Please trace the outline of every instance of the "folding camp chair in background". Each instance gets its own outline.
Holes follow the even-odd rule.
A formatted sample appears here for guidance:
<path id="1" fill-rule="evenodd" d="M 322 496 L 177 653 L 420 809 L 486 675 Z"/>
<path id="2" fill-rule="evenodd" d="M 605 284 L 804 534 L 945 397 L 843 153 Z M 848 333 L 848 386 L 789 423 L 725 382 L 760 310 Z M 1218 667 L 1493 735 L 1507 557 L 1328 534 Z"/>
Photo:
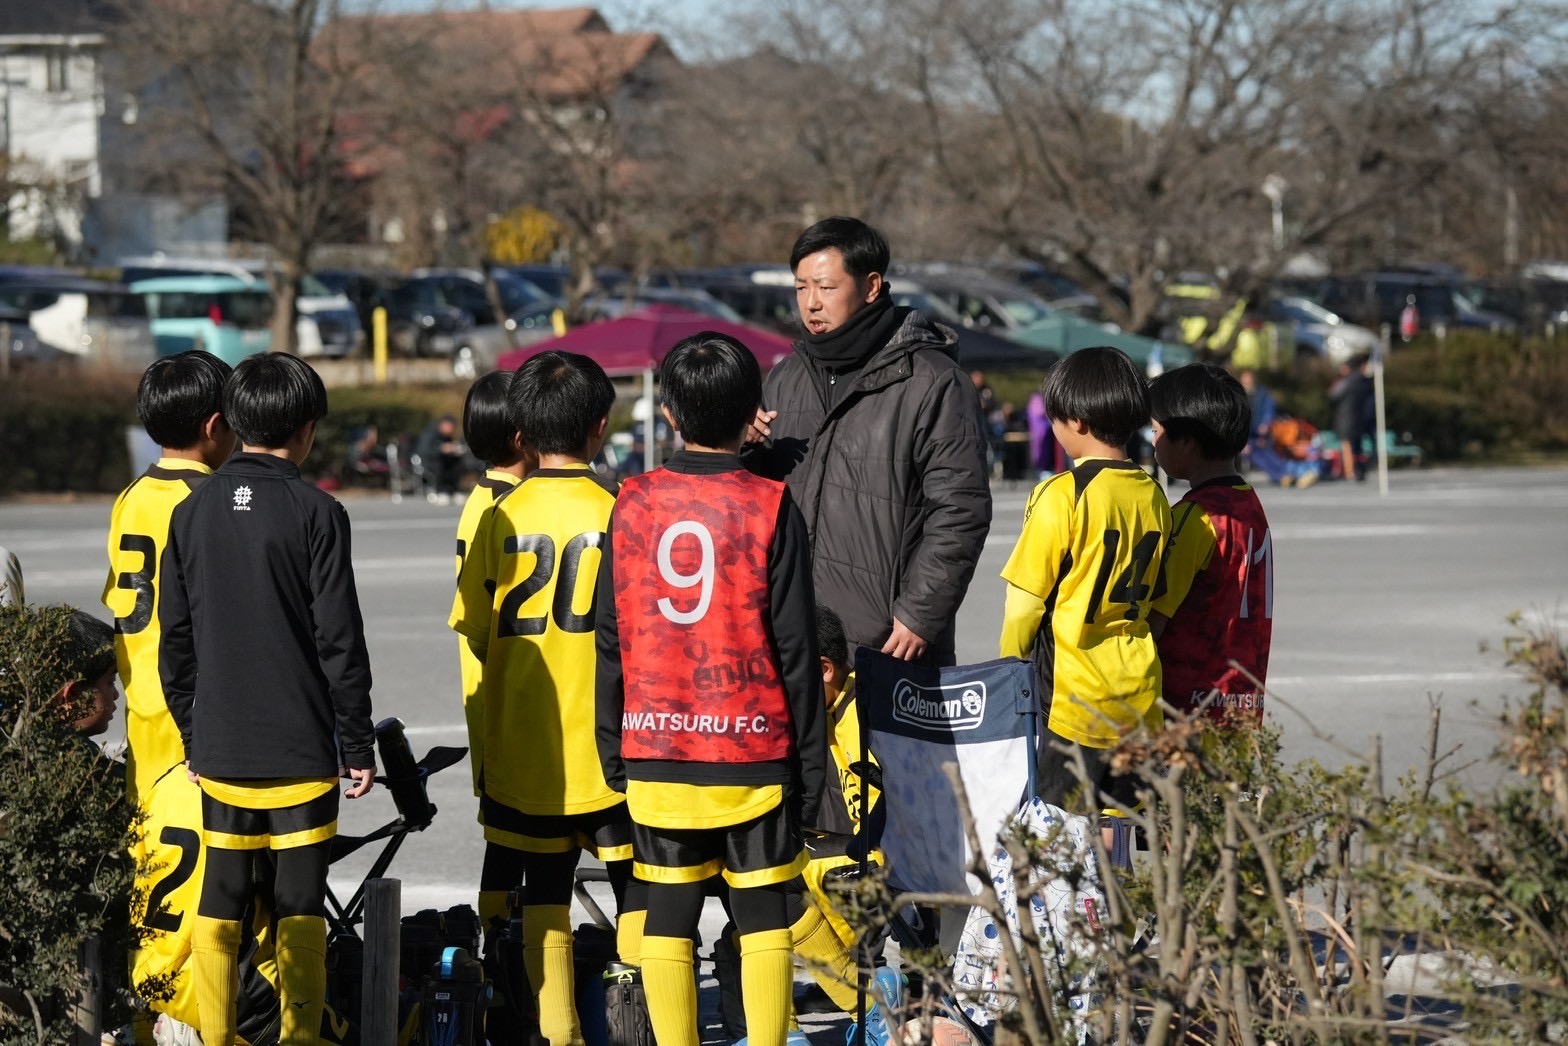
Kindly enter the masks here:
<path id="1" fill-rule="evenodd" d="M 990 853 L 1004 824 L 1034 791 L 1039 727 L 1034 668 L 1028 661 L 1012 658 L 941 669 L 911 664 L 862 647 L 856 657 L 857 689 L 863 736 L 878 762 L 886 824 L 880 843 L 893 890 L 976 895 L 981 887 L 967 872 L 973 861 L 958 800 L 942 766 L 947 763 L 957 764 L 980 843 Z M 892 933 L 904 948 L 928 944 L 901 914 L 893 913 Z M 866 1008 L 863 1001 L 857 1014 L 858 1036 L 863 1043 Z"/>

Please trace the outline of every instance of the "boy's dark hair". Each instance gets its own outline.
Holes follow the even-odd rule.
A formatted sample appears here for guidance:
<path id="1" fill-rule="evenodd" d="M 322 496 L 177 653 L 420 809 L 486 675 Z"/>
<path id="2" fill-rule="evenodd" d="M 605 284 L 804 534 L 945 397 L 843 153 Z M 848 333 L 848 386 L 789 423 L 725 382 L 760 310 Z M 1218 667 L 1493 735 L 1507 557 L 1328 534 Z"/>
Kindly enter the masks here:
<path id="1" fill-rule="evenodd" d="M 1048 417 L 1055 420 L 1084 422 L 1095 439 L 1112 446 L 1125 447 L 1137 431 L 1148 423 L 1150 416 L 1146 377 L 1126 353 L 1112 347 L 1093 347 L 1074 352 L 1052 365 L 1046 376 L 1042 391 Z"/>
<path id="2" fill-rule="evenodd" d="M 819 654 L 836 666 L 846 669 L 849 667 L 849 652 L 847 639 L 842 622 L 835 611 L 821 603 L 816 603 L 815 611 Z"/>
<path id="3" fill-rule="evenodd" d="M 465 399 L 462 428 L 464 440 L 473 454 L 488 467 L 514 457 L 513 438 L 519 430 L 513 425 L 508 405 L 508 393 L 513 383 L 514 373 L 510 371 L 493 371 L 477 379 L 470 388 Z"/>
<path id="4" fill-rule="evenodd" d="M 660 394 L 685 442 L 705 447 L 724 447 L 739 438 L 755 415 L 762 398 L 761 370 L 753 354 L 735 338 L 708 330 L 678 342 L 669 352 L 660 367 Z"/>
<path id="5" fill-rule="evenodd" d="M 224 416 L 243 444 L 272 450 L 285 446 L 292 435 L 302 427 L 326 416 L 328 407 L 326 390 L 318 373 L 302 360 L 286 353 L 263 352 L 244 358 L 235 368 L 227 386 L 224 399 Z"/>
<path id="6" fill-rule="evenodd" d="M 92 683 L 117 666 L 114 645 L 114 628 L 109 624 L 81 610 L 72 610 L 67 627 L 68 640 L 67 648 L 61 651 L 61 657 L 69 671 L 72 682 Z"/>
<path id="7" fill-rule="evenodd" d="M 201 442 L 203 425 L 210 416 L 224 411 L 224 391 L 233 369 L 225 362 L 205 350 L 192 350 L 156 359 L 143 373 L 137 390 L 137 413 L 148 435 L 159 447 L 174 450 L 189 450 Z"/>
<path id="8" fill-rule="evenodd" d="M 1204 458 L 1211 461 L 1225 461 L 1233 458 L 1245 448 L 1251 432 L 1251 409 L 1246 391 L 1237 378 L 1213 363 L 1195 363 L 1165 372 L 1151 382 L 1148 394 L 1151 414 L 1170 437 L 1194 440 Z"/>
<path id="9" fill-rule="evenodd" d="M 507 398 L 511 423 L 538 454 L 581 454 L 587 446 L 599 421 L 607 416 L 615 398 L 615 390 L 601 366 L 588 356 L 562 351 L 547 351 L 528 360 L 516 370 Z"/>
<path id="10" fill-rule="evenodd" d="M 887 239 L 876 229 L 856 217 L 834 216 L 817 222 L 805 230 L 795 242 L 790 255 L 790 268 L 792 273 L 805 257 L 825 250 L 836 249 L 841 254 L 845 271 L 857 281 L 863 281 L 873 272 L 886 276 L 890 263 L 890 250 Z"/>

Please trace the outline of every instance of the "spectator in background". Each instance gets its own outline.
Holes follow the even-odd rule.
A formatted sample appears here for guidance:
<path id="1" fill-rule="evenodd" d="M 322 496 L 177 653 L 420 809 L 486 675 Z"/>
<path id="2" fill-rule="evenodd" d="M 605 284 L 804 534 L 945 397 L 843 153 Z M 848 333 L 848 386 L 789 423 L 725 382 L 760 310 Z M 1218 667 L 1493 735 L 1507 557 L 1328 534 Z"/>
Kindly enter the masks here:
<path id="1" fill-rule="evenodd" d="M 1365 354 L 1357 354 L 1341 366 L 1339 378 L 1330 386 L 1328 396 L 1335 413 L 1334 431 L 1339 440 L 1345 479 L 1365 480 L 1365 459 L 1361 452 L 1363 438 L 1371 429 L 1370 419 L 1373 408 L 1373 392 L 1372 381 L 1366 372 L 1370 357 Z"/>
<path id="2" fill-rule="evenodd" d="M 1282 486 L 1296 485 L 1304 488 L 1316 483 L 1320 477 L 1318 461 L 1309 458 L 1303 459 L 1282 452 L 1275 423 L 1279 420 L 1275 399 L 1267 387 L 1258 382 L 1254 371 L 1245 368 L 1236 375 L 1248 398 L 1251 416 L 1249 441 L 1241 456 L 1253 469 L 1264 472 L 1271 481 Z"/>
<path id="3" fill-rule="evenodd" d="M 431 477 L 433 488 L 426 495 L 433 502 L 449 505 L 457 491 L 457 484 L 463 468 L 466 449 L 458 432 L 456 419 L 450 415 L 444 415 L 429 424 L 416 441 L 414 452 L 419 455 L 427 475 Z"/>
<path id="4" fill-rule="evenodd" d="M 1042 392 L 1037 389 L 1031 396 L 1026 407 L 1027 426 L 1030 436 L 1030 461 L 1039 481 L 1067 468 L 1067 463 L 1053 432 Z"/>

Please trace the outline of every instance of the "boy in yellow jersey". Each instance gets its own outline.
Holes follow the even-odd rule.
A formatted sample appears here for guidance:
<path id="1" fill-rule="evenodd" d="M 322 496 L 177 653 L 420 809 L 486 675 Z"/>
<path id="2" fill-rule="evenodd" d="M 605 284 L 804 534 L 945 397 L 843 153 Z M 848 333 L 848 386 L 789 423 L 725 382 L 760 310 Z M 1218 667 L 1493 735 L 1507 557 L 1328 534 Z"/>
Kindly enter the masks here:
<path id="1" fill-rule="evenodd" d="M 166 702 L 181 731 L 190 778 L 200 783 L 206 865 L 192 938 L 192 969 L 203 1038 L 210 1046 L 227 1046 L 235 1040 L 238 953 L 244 912 L 252 897 L 256 855 L 271 849 L 276 871 L 273 888 L 281 1027 L 278 1041 L 285 1046 L 316 1043 L 324 1006 L 326 925 L 324 900 L 331 838 L 336 834 L 339 768 L 355 781 L 344 794 L 355 799 L 370 791 L 374 777 L 374 738 L 370 715 L 370 671 L 352 565 L 348 517 L 342 505 L 300 477 L 298 466 L 308 453 L 328 401 L 320 377 L 298 357 L 266 352 L 240 361 L 225 390 L 224 413 L 243 447 L 175 510 L 162 562 L 160 671 Z"/>
<path id="2" fill-rule="evenodd" d="M 128 792 L 135 801 L 165 772 L 185 758 L 178 730 L 165 702 L 157 664 L 160 633 L 158 617 L 159 567 L 174 509 L 232 453 L 235 436 L 222 415 L 223 390 L 232 368 L 206 351 L 195 350 L 161 358 L 148 366 L 139 383 L 136 408 L 144 429 L 160 448 L 160 459 L 120 494 L 112 509 L 108 541 L 109 573 L 101 599 L 114 618 L 116 660 L 126 699 Z"/>
<path id="3" fill-rule="evenodd" d="M 807 863 L 801 826 L 814 823 L 828 758 L 806 523 L 782 483 L 748 473 L 737 456 L 741 440 L 761 401 L 761 376 L 755 357 L 737 341 L 711 332 L 685 339 L 671 350 L 660 369 L 665 418 L 681 433 L 686 446 L 659 469 L 627 481 L 616 505 L 603 559 L 598 614 L 598 740 L 607 781 L 625 791 L 633 822 L 636 875 L 651 884 L 641 962 L 651 1021 L 659 1046 L 697 1046 L 692 941 L 710 878 L 721 873 L 728 885 L 739 944 L 743 1003 L 750 1046 L 783 1046 L 788 1026 L 793 975 L 788 891 Z"/>
<path id="4" fill-rule="evenodd" d="M 631 882 L 631 829 L 623 798 L 607 785 L 597 757 L 593 728 L 595 654 L 593 629 L 601 551 L 616 494 L 588 464 L 602 444 L 615 389 L 597 363 L 576 353 L 546 352 L 526 362 L 514 375 L 508 397 L 512 425 L 538 456 L 538 466 L 488 510 L 464 559 L 450 621 L 482 663 L 483 725 L 480 814 L 487 844 L 480 885 L 480 916 L 486 926 L 507 915 L 506 893 L 522 885 L 524 963 L 537 1000 L 541 1034 L 554 1046 L 583 1042 L 573 1000 L 573 942 L 569 914 L 576 866 L 583 850 L 606 862 L 619 909 L 617 944 L 623 962 L 637 964 L 644 903 Z"/>
<path id="5" fill-rule="evenodd" d="M 1148 619 L 1162 551 L 1171 528 L 1171 513 L 1162 487 L 1127 457 L 1124 447 L 1151 417 L 1146 382 L 1138 367 L 1117 348 L 1090 348 L 1071 354 L 1049 370 L 1042 390 L 1055 437 L 1075 466 L 1039 484 L 1028 501 L 1021 536 L 1000 575 L 1008 582 L 1000 655 L 1035 659 L 1047 715 L 1047 742 L 1069 742 L 1081 752 L 1089 772 L 1090 804 L 1109 794 L 1120 808 L 1133 803 L 1133 781 L 1111 774 L 1109 755 L 1121 736 L 1141 725 L 1160 726 L 1161 669 Z M 1047 803 L 1066 808 L 1079 787 L 1072 760 L 1048 743 L 1041 750 L 1037 795 Z"/>
<path id="6" fill-rule="evenodd" d="M 510 417 L 507 398 L 514 374 L 509 371 L 493 371 L 475 380 L 466 395 L 463 418 L 463 437 L 471 452 L 486 465 L 486 470 L 465 501 L 457 529 L 456 568 L 459 579 L 467 550 L 474 545 L 483 519 L 494 502 L 516 485 L 538 460 L 523 442 Z M 464 706 L 475 795 L 479 796 L 484 734 L 481 686 L 483 665 L 470 648 L 468 641 L 460 637 L 458 643 Z"/>

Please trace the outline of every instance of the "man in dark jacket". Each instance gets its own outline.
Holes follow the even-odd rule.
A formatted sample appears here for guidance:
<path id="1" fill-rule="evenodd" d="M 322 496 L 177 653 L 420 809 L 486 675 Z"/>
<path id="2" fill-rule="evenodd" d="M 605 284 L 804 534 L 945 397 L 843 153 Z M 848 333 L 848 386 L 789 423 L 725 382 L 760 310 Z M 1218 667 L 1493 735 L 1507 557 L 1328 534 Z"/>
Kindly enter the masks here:
<path id="1" fill-rule="evenodd" d="M 977 390 L 956 362 L 955 334 L 912 309 L 893 306 L 885 280 L 891 253 L 882 235 L 859 219 L 833 216 L 803 232 L 790 253 L 799 309 L 807 334 L 770 374 L 744 460 L 755 472 L 786 481 L 811 533 L 816 598 L 839 613 L 851 644 L 874 647 L 899 658 L 942 665 L 955 663 L 955 619 L 985 542 L 992 511 Z"/>

